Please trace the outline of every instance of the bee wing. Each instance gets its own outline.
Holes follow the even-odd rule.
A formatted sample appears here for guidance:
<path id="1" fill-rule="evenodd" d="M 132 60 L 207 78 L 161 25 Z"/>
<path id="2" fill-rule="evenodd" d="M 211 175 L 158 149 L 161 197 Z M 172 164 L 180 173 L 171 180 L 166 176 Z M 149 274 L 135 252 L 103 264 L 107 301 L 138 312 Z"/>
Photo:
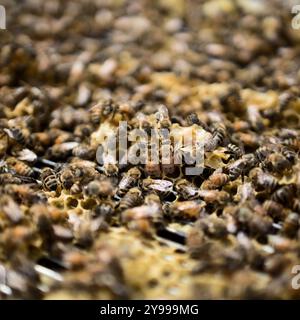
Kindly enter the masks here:
<path id="1" fill-rule="evenodd" d="M 62 143 L 61 146 L 64 150 L 71 150 L 79 145 L 79 143 L 77 142 L 64 142 L 66 143 Z"/>
<path id="2" fill-rule="evenodd" d="M 14 139 L 14 137 L 13 132 L 9 129 L 6 128 L 2 130 L 10 137 L 8 138 Z"/>
<path id="3" fill-rule="evenodd" d="M 18 159 L 23 161 L 32 162 L 36 162 L 37 160 L 37 155 L 32 151 L 28 149 L 25 149 L 21 150 L 18 154 Z"/>
<path id="4" fill-rule="evenodd" d="M 156 179 L 158 180 L 153 180 L 153 183 L 149 185 L 150 188 L 159 191 L 164 192 L 172 189 L 172 182 L 171 182 L 167 180 L 160 180 Z"/>

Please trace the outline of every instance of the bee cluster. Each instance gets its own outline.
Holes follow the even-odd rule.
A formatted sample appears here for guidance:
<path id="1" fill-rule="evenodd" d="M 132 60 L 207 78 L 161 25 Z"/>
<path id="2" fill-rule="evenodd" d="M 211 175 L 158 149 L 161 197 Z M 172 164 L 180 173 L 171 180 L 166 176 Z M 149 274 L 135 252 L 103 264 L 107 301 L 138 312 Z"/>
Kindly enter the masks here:
<path id="1" fill-rule="evenodd" d="M 33 1 L 7 3 L 8 29 L 0 40 L 0 298 L 58 299 L 63 298 L 129 299 L 144 298 L 204 299 L 299 298 L 300 292 L 291 288 L 292 267 L 300 263 L 300 84 L 299 64 L 300 33 L 290 27 L 290 7 L 280 1 L 220 0 L 207 1 L 177 0 Z M 160 156 L 169 148 L 169 162 L 148 158 L 137 164 L 120 161 L 127 150 L 120 150 L 118 162 L 114 162 L 106 155 L 97 162 L 97 151 L 119 131 L 119 122 L 126 122 L 128 135 L 137 128 L 149 137 L 152 131 L 160 132 L 156 146 Z M 201 132 L 204 156 L 202 172 L 197 175 L 186 175 L 187 163 L 177 164 L 176 135 L 184 136 Z M 143 144 L 147 154 L 152 146 L 149 139 Z M 194 154 L 192 145 L 187 153 Z M 134 143 L 127 148 L 134 151 Z"/>

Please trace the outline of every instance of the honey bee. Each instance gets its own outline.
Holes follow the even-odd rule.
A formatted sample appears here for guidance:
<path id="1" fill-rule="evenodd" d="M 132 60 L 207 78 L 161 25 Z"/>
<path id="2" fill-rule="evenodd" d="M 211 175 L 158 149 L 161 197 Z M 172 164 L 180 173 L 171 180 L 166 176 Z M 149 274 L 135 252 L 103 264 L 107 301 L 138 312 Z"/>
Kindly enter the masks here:
<path id="1" fill-rule="evenodd" d="M 270 215 L 273 219 L 280 220 L 284 220 L 284 219 L 286 216 L 286 214 L 283 206 L 280 204 L 274 201 L 270 200 L 266 200 L 263 204 L 263 207 L 268 215 Z"/>
<path id="2" fill-rule="evenodd" d="M 286 159 L 286 157 L 279 153 L 273 153 L 269 155 L 268 155 L 265 160 L 264 159 L 263 165 L 267 170 L 279 173 L 283 172 L 282 171 L 290 169 L 292 165 L 289 160 Z"/>
<path id="3" fill-rule="evenodd" d="M 207 217 L 201 218 L 198 220 L 197 225 L 198 226 L 204 231 L 206 235 L 213 238 L 222 239 L 226 237 L 228 233 L 227 229 L 226 222 L 222 219 L 213 214 Z"/>
<path id="4" fill-rule="evenodd" d="M 249 105 L 247 108 L 247 113 L 249 121 L 253 130 L 258 131 L 262 131 L 264 128 L 264 126 L 261 115 L 256 105 Z"/>
<path id="5" fill-rule="evenodd" d="M 90 114 L 91 122 L 96 125 L 99 125 L 101 120 L 102 112 L 102 103 L 98 103 L 90 109 Z"/>
<path id="6" fill-rule="evenodd" d="M 89 119 L 89 115 L 86 109 L 80 108 L 75 109 L 74 107 L 69 106 L 65 106 L 54 110 L 51 115 L 52 119 L 49 125 L 52 128 L 67 130 L 73 129 L 78 125 L 83 123 L 87 123 Z"/>
<path id="7" fill-rule="evenodd" d="M 144 219 L 149 219 L 153 221 L 161 220 L 162 218 L 162 212 L 161 207 L 152 204 L 150 205 L 145 205 L 133 208 L 128 209 L 122 212 L 122 220 L 127 223 L 133 220 Z"/>
<path id="8" fill-rule="evenodd" d="M 118 174 L 119 170 L 118 166 L 116 164 L 110 163 L 106 163 L 108 164 L 105 164 L 103 168 L 104 168 L 104 172 L 107 176 L 111 177 L 109 176 L 116 176 Z"/>
<path id="9" fill-rule="evenodd" d="M 44 189 L 48 191 L 57 191 L 60 185 L 60 183 L 56 173 L 53 169 L 47 167 L 43 169 L 42 170 L 40 176 Z"/>
<path id="10" fill-rule="evenodd" d="M 72 155 L 72 150 L 79 145 L 78 142 L 73 142 L 75 141 L 71 142 L 65 142 L 60 144 L 56 144 L 52 146 L 52 147 L 48 149 L 46 154 L 48 158 L 52 159 L 57 160 L 65 159 Z"/>
<path id="11" fill-rule="evenodd" d="M 97 216 L 104 217 L 105 221 L 109 222 L 111 219 L 114 212 L 115 206 L 113 202 L 109 201 L 101 201 L 99 205 L 94 209 L 94 214 Z"/>
<path id="12" fill-rule="evenodd" d="M 189 126 L 191 126 L 195 124 L 201 127 L 205 130 L 209 132 L 210 130 L 207 124 L 200 120 L 197 114 L 198 113 L 192 112 L 187 117 L 186 121 Z"/>
<path id="13" fill-rule="evenodd" d="M 88 248 L 92 246 L 94 241 L 94 236 L 90 221 L 86 220 L 80 220 L 74 227 L 74 238 L 75 242 L 79 247 L 84 248 Z"/>
<path id="14" fill-rule="evenodd" d="M 289 107 L 290 103 L 291 103 L 296 100 L 296 98 L 294 94 L 290 92 L 283 92 L 279 97 L 279 113 L 281 113 Z"/>
<path id="15" fill-rule="evenodd" d="M 283 144 L 286 146 L 296 151 L 297 152 L 299 152 L 300 150 L 300 142 L 299 138 L 290 138 L 285 140 L 284 139 Z"/>
<path id="16" fill-rule="evenodd" d="M 232 141 L 236 144 L 241 144 L 245 147 L 243 148 L 258 148 L 260 142 L 260 138 L 258 135 L 251 131 L 247 131 L 249 132 L 238 132 L 233 134 L 232 137 Z"/>
<path id="17" fill-rule="evenodd" d="M 244 175 L 246 174 L 255 166 L 257 162 L 256 158 L 254 154 L 246 154 L 241 158 L 229 165 L 227 169 L 230 180 L 234 180 L 238 178 L 240 175 Z"/>
<path id="18" fill-rule="evenodd" d="M 66 165 L 64 169 L 61 170 L 66 172 L 70 171 L 73 176 L 74 180 L 74 182 L 79 182 L 84 185 L 95 179 L 99 178 L 100 176 L 99 172 L 96 169 L 96 165 L 94 162 L 80 159 L 76 158 L 73 158 L 71 163 L 69 164 L 71 165 Z"/>
<path id="19" fill-rule="evenodd" d="M 287 238 L 280 235 L 269 235 L 268 238 L 268 244 L 274 248 L 276 252 L 281 253 L 291 251 L 295 248 L 295 244 L 292 239 Z"/>
<path id="20" fill-rule="evenodd" d="M 194 184 L 190 182 L 185 179 L 180 179 L 176 181 L 174 185 L 175 190 L 183 199 L 188 200 L 192 200 L 198 197 L 198 189 Z"/>
<path id="21" fill-rule="evenodd" d="M 90 124 L 81 124 L 77 126 L 76 126 L 74 130 L 74 135 L 79 138 L 83 140 L 91 135 L 93 131 L 93 126 Z"/>
<path id="22" fill-rule="evenodd" d="M 134 104 L 127 102 L 123 102 L 119 104 L 119 112 L 127 117 L 132 117 L 135 113 L 138 108 L 136 104 Z"/>
<path id="23" fill-rule="evenodd" d="M 26 130 L 16 127 L 12 127 L 9 129 L 7 129 L 7 131 L 10 137 L 18 143 L 23 146 L 26 146 L 27 142 L 27 139 L 28 133 L 24 131 Z"/>
<path id="24" fill-rule="evenodd" d="M 17 252 L 24 252 L 24 253 L 28 252 L 30 244 L 34 239 L 36 234 L 34 230 L 31 228 L 27 226 L 21 225 L 17 225 L 10 228 L 5 228 L 5 230 L 1 233 L 0 237 L 1 243 L 5 244 L 5 246 L 3 246 L 3 250 L 6 257 L 11 257 Z"/>
<path id="25" fill-rule="evenodd" d="M 178 218 L 182 219 L 186 219 L 186 218 L 194 220 L 198 218 L 201 211 L 204 205 L 205 204 L 201 201 L 193 200 L 190 200 L 186 201 L 177 201 L 169 204 L 166 208 L 167 215 Z"/>
<path id="26" fill-rule="evenodd" d="M 282 130 L 280 130 L 277 134 L 278 136 L 281 140 L 282 143 L 284 140 L 297 138 L 298 137 L 298 133 L 297 130 L 289 128 L 282 128 Z"/>
<path id="27" fill-rule="evenodd" d="M 244 105 L 238 89 L 236 86 L 231 86 L 228 90 L 228 92 L 227 92 L 220 97 L 220 103 L 223 108 L 225 112 L 241 113 L 244 109 Z"/>
<path id="28" fill-rule="evenodd" d="M 230 199 L 230 195 L 226 191 L 212 190 L 199 190 L 199 195 L 205 202 L 209 204 L 214 203 L 218 203 L 220 204 L 225 203 Z"/>
<path id="29" fill-rule="evenodd" d="M 297 159 L 297 154 L 293 151 L 287 148 L 283 148 L 282 153 L 282 154 L 290 163 L 294 164 L 296 159 Z"/>
<path id="30" fill-rule="evenodd" d="M 293 185 L 285 185 L 274 192 L 271 198 L 275 201 L 284 205 L 288 205 L 291 204 L 293 199 L 295 195 L 295 186 Z"/>
<path id="31" fill-rule="evenodd" d="M 12 168 L 18 175 L 28 177 L 33 177 L 34 175 L 35 174 L 33 169 L 28 165 L 24 162 L 13 157 L 10 157 L 6 159 L 6 164 L 7 162 L 8 166 Z"/>
<path id="32" fill-rule="evenodd" d="M 66 182 L 67 183 L 65 179 L 64 183 L 65 182 L 64 188 L 67 189 L 71 190 L 70 191 L 70 194 L 74 195 L 79 194 L 82 192 L 82 187 L 79 182 L 77 182 L 71 185 L 70 188 L 67 188 Z"/>
<path id="33" fill-rule="evenodd" d="M 266 237 L 266 235 L 268 235 L 272 228 L 273 221 L 270 217 L 262 215 L 263 214 L 256 213 L 256 209 L 246 206 L 244 206 L 237 209 L 236 216 L 239 225 L 244 228 L 248 229 L 251 235 L 255 237 Z"/>
<path id="34" fill-rule="evenodd" d="M 42 139 L 43 143 L 60 145 L 66 142 L 75 141 L 74 133 L 55 128 L 51 128 L 48 132 L 47 136 L 42 136 L 40 132 L 38 136 Z"/>
<path id="35" fill-rule="evenodd" d="M 45 249 L 49 252 L 51 252 L 55 245 L 55 234 L 53 226 L 51 220 L 47 214 L 39 213 L 36 218 L 36 225 L 39 233 L 43 241 L 43 245 Z"/>
<path id="36" fill-rule="evenodd" d="M 161 202 L 160 198 L 157 194 L 153 192 L 154 193 L 150 193 L 146 195 L 144 203 L 147 205 L 153 205 L 161 207 Z"/>
<path id="37" fill-rule="evenodd" d="M 147 237 L 151 237 L 152 236 L 154 232 L 154 227 L 153 229 L 152 222 L 148 219 L 133 219 L 127 223 L 129 229 L 138 231 L 139 232 L 143 235 Z M 134 207 L 133 209 L 135 209 Z"/>
<path id="38" fill-rule="evenodd" d="M 153 228 L 162 225 L 162 208 L 159 200 L 153 195 L 149 195 L 145 202 L 145 205 L 133 208 L 128 209 L 122 212 L 122 221 L 127 224 L 130 229 L 137 230 L 143 234 L 150 236 L 153 232 Z"/>
<path id="39" fill-rule="evenodd" d="M 36 202 L 45 202 L 45 195 L 39 193 L 37 189 L 36 185 L 32 186 L 29 184 L 6 184 L 3 191 L 13 197 L 16 201 L 22 201 L 23 204 L 27 204 L 30 205 Z"/>
<path id="40" fill-rule="evenodd" d="M 0 206 L 1 210 L 6 216 L 13 224 L 17 224 L 21 222 L 24 218 L 24 215 L 21 209 L 18 205 L 10 196 L 6 195 L 0 198 Z"/>
<path id="41" fill-rule="evenodd" d="M 151 123 L 152 122 L 147 121 L 147 119 L 143 119 L 141 122 L 141 129 L 145 131 L 149 137 L 151 135 L 151 131 L 152 131 L 154 127 L 153 126 Z"/>
<path id="42" fill-rule="evenodd" d="M 143 200 L 142 191 L 138 188 L 135 188 L 137 187 L 129 189 L 129 190 L 121 200 L 119 205 L 119 209 L 122 211 L 126 209 L 134 207 L 140 204 L 141 204 L 142 200 Z"/>
<path id="43" fill-rule="evenodd" d="M 258 191 L 266 190 L 265 189 L 271 192 L 278 187 L 278 181 L 275 177 L 270 174 L 264 172 L 259 168 L 255 168 L 250 174 L 250 179 L 251 177 L 254 184 Z"/>
<path id="44" fill-rule="evenodd" d="M 226 128 L 224 124 L 218 124 L 214 129 L 212 139 L 205 144 L 205 150 L 208 151 L 212 151 L 222 144 L 224 141 L 227 135 L 227 133 Z"/>
<path id="45" fill-rule="evenodd" d="M 6 133 L 0 128 L 0 156 L 1 158 L 5 156 L 8 148 L 9 146 L 9 139 Z"/>
<path id="46" fill-rule="evenodd" d="M 117 104 L 111 99 L 109 99 L 101 101 L 90 109 L 90 117 L 93 124 L 98 125 L 102 120 L 108 118 L 106 117 L 111 116 L 112 119 L 118 108 Z"/>
<path id="47" fill-rule="evenodd" d="M 160 105 L 156 114 L 156 115 L 159 125 L 160 128 L 170 128 L 171 126 L 171 121 L 170 121 L 168 109 L 163 105 Z"/>
<path id="48" fill-rule="evenodd" d="M 281 232 L 289 237 L 294 237 L 297 233 L 299 226 L 299 217 L 298 213 L 290 212 L 284 221 L 284 222 L 282 226 Z"/>
<path id="49" fill-rule="evenodd" d="M 36 152 L 37 154 L 41 154 L 45 152 L 45 148 L 49 146 L 51 144 L 51 140 L 47 131 L 47 133 L 41 132 L 37 132 L 39 133 L 34 133 L 30 135 L 29 140 L 29 144 L 32 148 L 32 151 Z"/>
<path id="50" fill-rule="evenodd" d="M 271 152 L 267 147 L 263 146 L 263 147 L 258 148 L 254 153 L 255 156 L 258 161 L 258 162 L 262 163 Z"/>
<path id="51" fill-rule="evenodd" d="M 201 123 L 197 114 L 198 113 L 193 112 L 191 113 L 187 116 L 187 117 L 186 121 L 188 125 L 192 125 L 194 124 L 201 125 Z"/>
<path id="52" fill-rule="evenodd" d="M 75 183 L 75 176 L 74 172 L 71 167 L 67 166 L 65 166 L 59 173 L 59 179 L 61 184 L 64 189 L 69 190 Z"/>
<path id="53" fill-rule="evenodd" d="M 73 156 L 77 157 L 81 159 L 89 160 L 93 160 L 95 158 L 96 152 L 92 147 L 86 144 L 79 144 L 79 145 L 75 147 L 72 151 Z"/>
<path id="54" fill-rule="evenodd" d="M 134 168 L 129 169 L 127 173 L 125 173 L 120 182 L 118 187 L 118 191 L 117 194 L 119 195 L 123 195 L 131 188 L 137 184 L 141 176 L 141 171 L 136 167 L 132 167 Z"/>
<path id="55" fill-rule="evenodd" d="M 104 197 L 108 197 L 113 195 L 114 188 L 110 180 L 108 179 L 106 179 L 101 181 L 95 180 L 91 181 L 84 189 L 84 194 L 89 197 L 99 197 L 97 196 Z"/>
<path id="56" fill-rule="evenodd" d="M 172 182 L 167 180 L 157 179 L 148 178 L 143 180 L 142 185 L 143 189 L 146 191 L 154 192 L 163 197 L 167 195 L 172 192 L 173 192 L 172 187 L 173 189 L 173 184 Z"/>
<path id="57" fill-rule="evenodd" d="M 247 121 L 239 120 L 238 120 L 233 123 L 233 130 L 236 132 L 244 132 L 250 129 L 250 126 L 248 122 Z"/>
<path id="58" fill-rule="evenodd" d="M 18 177 L 11 173 L 1 173 L 0 176 L 0 183 L 4 185 L 9 184 L 13 184 L 18 185 L 22 183 L 22 180 Z"/>
<path id="59" fill-rule="evenodd" d="M 44 205 L 47 203 L 38 203 L 40 204 L 35 204 L 30 208 L 33 210 L 41 211 L 46 207 L 46 209 L 48 212 L 49 217 L 53 223 L 64 223 L 68 218 L 69 217 L 67 212 L 63 208 L 62 210 L 55 207 L 47 207 Z"/>
<path id="60" fill-rule="evenodd" d="M 282 272 L 286 265 L 287 260 L 286 257 L 283 256 L 279 254 L 276 254 L 272 256 L 267 258 L 265 262 L 265 270 L 270 274 L 273 276 L 277 276 Z"/>
<path id="61" fill-rule="evenodd" d="M 232 154 L 235 159 L 236 159 L 240 158 L 243 154 L 243 151 L 237 146 L 233 144 L 229 144 L 225 147 L 227 148 L 229 153 Z"/>
<path id="62" fill-rule="evenodd" d="M 203 182 L 202 186 L 205 190 L 205 186 L 209 187 L 207 188 L 210 189 L 216 189 L 221 187 L 227 184 L 228 183 L 230 178 L 229 177 L 227 174 L 218 172 L 216 174 L 216 172 L 209 176 L 208 180 Z"/>
<path id="63" fill-rule="evenodd" d="M 109 177 L 118 175 L 119 169 L 119 168 L 115 158 L 112 155 L 108 154 L 104 156 L 103 157 L 103 164 L 102 166 L 98 166 L 97 168 L 99 171 L 104 173 L 104 174 Z"/>

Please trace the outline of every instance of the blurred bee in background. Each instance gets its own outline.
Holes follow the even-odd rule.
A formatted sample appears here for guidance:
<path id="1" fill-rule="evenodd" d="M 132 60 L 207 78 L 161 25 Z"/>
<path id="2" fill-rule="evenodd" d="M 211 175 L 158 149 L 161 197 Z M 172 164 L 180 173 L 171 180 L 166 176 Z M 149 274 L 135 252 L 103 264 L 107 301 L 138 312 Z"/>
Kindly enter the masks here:
<path id="1" fill-rule="evenodd" d="M 9 168 L 15 172 L 17 174 L 21 176 L 29 177 L 33 177 L 34 175 L 35 174 L 33 168 L 28 165 L 24 162 L 13 157 L 10 157 L 6 159 L 6 162 Z"/>
<path id="2" fill-rule="evenodd" d="M 164 210 L 166 216 L 172 217 L 181 220 L 192 220 L 192 221 L 196 220 L 199 216 L 201 211 L 204 206 L 204 202 L 195 200 L 189 200 L 187 201 L 178 201 L 165 205 Z"/>
<path id="3" fill-rule="evenodd" d="M 120 201 L 119 208 L 121 211 L 126 209 L 134 207 L 142 203 L 143 199 L 142 190 L 136 187 L 129 189 L 129 190 Z"/>
<path id="4" fill-rule="evenodd" d="M 114 187 L 110 179 L 106 179 L 102 180 L 94 180 L 90 182 L 89 183 L 84 189 L 84 194 L 88 197 L 96 197 L 94 198 L 101 197 L 112 197 L 114 193 Z"/>
<path id="5" fill-rule="evenodd" d="M 152 193 L 151 193 L 145 197 L 145 204 L 141 206 L 129 209 L 122 212 L 122 221 L 127 224 L 130 229 L 137 230 L 146 236 L 151 236 L 153 233 L 155 228 L 161 227 L 163 223 L 163 214 L 161 202 L 158 196 Z"/>
<path id="6" fill-rule="evenodd" d="M 118 110 L 118 106 L 112 99 L 109 99 L 101 101 L 94 106 L 90 109 L 90 118 L 92 122 L 94 125 L 98 125 L 103 121 L 107 119 L 112 119 L 117 111 Z"/>

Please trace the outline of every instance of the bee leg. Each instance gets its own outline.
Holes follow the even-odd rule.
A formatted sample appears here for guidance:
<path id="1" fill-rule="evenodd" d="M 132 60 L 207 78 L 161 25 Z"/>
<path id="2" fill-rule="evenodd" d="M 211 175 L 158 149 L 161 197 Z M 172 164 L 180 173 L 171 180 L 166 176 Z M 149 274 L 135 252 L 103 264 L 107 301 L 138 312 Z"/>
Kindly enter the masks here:
<path id="1" fill-rule="evenodd" d="M 38 162 L 39 162 L 47 166 L 53 167 L 54 168 L 58 167 L 59 164 L 50 160 L 41 158 L 38 158 Z"/>
<path id="2" fill-rule="evenodd" d="M 38 168 L 34 167 L 32 168 L 34 172 L 36 172 L 40 174 L 42 170 Z"/>

